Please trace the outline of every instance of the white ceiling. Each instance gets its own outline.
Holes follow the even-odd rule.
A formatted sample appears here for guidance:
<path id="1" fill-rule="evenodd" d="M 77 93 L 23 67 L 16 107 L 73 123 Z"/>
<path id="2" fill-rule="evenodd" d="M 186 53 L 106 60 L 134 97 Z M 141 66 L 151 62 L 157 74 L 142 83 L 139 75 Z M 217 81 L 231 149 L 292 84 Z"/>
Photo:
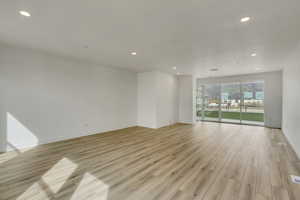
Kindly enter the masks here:
<path id="1" fill-rule="evenodd" d="M 172 67 L 177 66 L 178 71 L 184 74 L 192 74 L 202 77 L 217 75 L 231 75 L 257 72 L 256 68 L 261 68 L 261 71 L 269 71 L 281 69 L 285 65 L 282 61 L 293 49 L 300 38 L 300 0 L 294 0 L 158 0 L 0 0 L 0 41 L 39 49 L 67 56 L 75 57 L 104 65 L 129 69 L 140 72 L 155 69 L 175 73 Z M 19 10 L 25 10 L 31 13 L 30 19 L 18 14 Z M 250 15 L 251 21 L 244 24 L 240 24 L 240 18 Z M 219 68 L 219 72 L 209 72 L 210 68 Z M 138 55 L 134 56 L 130 55 L 130 51 L 136 51 Z M 257 52 L 257 57 L 251 57 L 251 52 Z"/>

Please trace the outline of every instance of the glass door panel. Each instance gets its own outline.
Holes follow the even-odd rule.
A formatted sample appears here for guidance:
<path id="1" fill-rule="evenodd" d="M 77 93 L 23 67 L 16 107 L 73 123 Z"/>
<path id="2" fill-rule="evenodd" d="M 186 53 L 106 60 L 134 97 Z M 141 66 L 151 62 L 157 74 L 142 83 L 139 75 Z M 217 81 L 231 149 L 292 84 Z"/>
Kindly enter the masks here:
<path id="1" fill-rule="evenodd" d="M 220 120 L 220 116 L 219 112 L 220 108 L 220 85 L 218 84 L 206 84 L 208 85 L 204 85 L 203 92 L 204 90 L 203 101 L 203 105 L 202 118 L 203 120 L 214 121 L 218 121 Z"/>
<path id="2" fill-rule="evenodd" d="M 240 114 L 241 108 L 240 109 L 241 101 L 241 90 L 240 83 L 229 83 L 227 84 L 222 84 L 221 87 L 221 120 L 222 122 L 241 123 L 241 112 Z"/>
<path id="3" fill-rule="evenodd" d="M 204 86 L 202 85 L 200 86 L 198 86 L 196 93 L 196 120 L 198 121 L 203 120 L 203 109 L 204 111 L 203 107 L 204 101 L 203 94 L 204 96 L 203 90 Z"/>
<path id="4" fill-rule="evenodd" d="M 264 125 L 264 82 L 262 81 L 256 81 L 258 82 L 242 83 L 241 85 L 243 101 L 243 103 L 241 107 L 241 115 L 242 123 L 247 124 L 248 124 Z"/>

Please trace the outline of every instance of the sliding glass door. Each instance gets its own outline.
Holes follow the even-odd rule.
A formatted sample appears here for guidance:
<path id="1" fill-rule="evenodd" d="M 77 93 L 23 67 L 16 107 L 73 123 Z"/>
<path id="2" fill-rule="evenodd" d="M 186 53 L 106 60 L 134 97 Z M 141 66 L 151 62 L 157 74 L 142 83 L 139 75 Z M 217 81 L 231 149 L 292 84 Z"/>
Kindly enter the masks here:
<path id="1" fill-rule="evenodd" d="M 265 83 L 257 81 L 259 82 L 242 83 L 241 85 L 243 98 L 243 103 L 241 106 L 241 117 L 242 123 L 249 124 L 258 124 L 263 125 L 264 123 L 264 84 Z"/>
<path id="2" fill-rule="evenodd" d="M 221 96 L 222 94 L 221 102 L 222 100 L 221 107 L 221 121 L 223 122 L 227 122 L 240 123 L 241 121 L 241 107 L 240 109 L 241 101 L 241 96 L 240 89 L 241 91 L 240 84 L 238 83 L 231 83 L 227 84 L 221 84 Z"/>
<path id="3" fill-rule="evenodd" d="M 197 86 L 196 101 L 196 117 L 197 121 L 204 120 L 203 115 L 204 117 L 203 111 L 204 113 L 204 108 L 203 110 L 204 104 L 204 86 L 202 85 L 198 87 Z"/>
<path id="4" fill-rule="evenodd" d="M 197 92 L 197 99 L 196 103 L 197 109 L 197 120 L 213 121 L 233 123 L 253 124 L 260 125 L 264 125 L 264 83 L 265 82 L 261 81 L 254 82 L 240 83 L 239 82 L 233 83 L 209 84 L 203 84 L 198 87 Z"/>
<path id="5" fill-rule="evenodd" d="M 208 84 L 210 85 L 205 85 L 203 89 L 204 93 L 203 107 L 202 118 L 203 120 L 214 121 L 219 121 L 220 117 L 219 109 L 220 105 L 220 86 L 217 84 Z"/>

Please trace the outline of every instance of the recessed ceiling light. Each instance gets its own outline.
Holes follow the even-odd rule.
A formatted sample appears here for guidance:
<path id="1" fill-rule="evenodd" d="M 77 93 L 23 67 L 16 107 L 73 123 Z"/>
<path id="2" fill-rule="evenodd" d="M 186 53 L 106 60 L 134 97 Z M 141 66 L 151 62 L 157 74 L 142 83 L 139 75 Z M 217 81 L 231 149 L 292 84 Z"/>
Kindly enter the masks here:
<path id="1" fill-rule="evenodd" d="M 217 68 L 213 68 L 209 70 L 212 71 L 214 72 L 220 70 Z"/>
<path id="2" fill-rule="evenodd" d="M 255 53 L 252 53 L 251 56 L 254 57 L 258 54 Z"/>
<path id="3" fill-rule="evenodd" d="M 257 70 L 257 71 L 262 69 L 258 67 L 254 69 Z"/>
<path id="4" fill-rule="evenodd" d="M 245 17 L 241 18 L 240 22 L 244 23 L 245 22 L 249 21 L 250 19 L 250 17 Z"/>
<path id="5" fill-rule="evenodd" d="M 176 70 L 178 68 L 175 66 L 174 65 L 173 70 Z"/>
<path id="6" fill-rule="evenodd" d="M 20 14 L 26 17 L 30 17 L 32 15 L 28 12 L 23 10 L 18 12 L 20 13 L 18 14 Z"/>
<path id="7" fill-rule="evenodd" d="M 137 52 L 131 52 L 131 55 L 137 55 Z"/>

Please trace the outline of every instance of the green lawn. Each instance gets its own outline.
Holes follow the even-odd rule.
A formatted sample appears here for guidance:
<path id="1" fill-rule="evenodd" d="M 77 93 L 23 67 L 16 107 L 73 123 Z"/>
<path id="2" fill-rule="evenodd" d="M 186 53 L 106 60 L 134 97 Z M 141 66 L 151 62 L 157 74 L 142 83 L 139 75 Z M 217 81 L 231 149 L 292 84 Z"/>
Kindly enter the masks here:
<path id="1" fill-rule="evenodd" d="M 252 121 L 263 122 L 264 122 L 264 114 L 262 113 L 242 113 L 241 118 L 242 116 L 242 120 Z M 222 118 L 227 119 L 234 119 L 239 120 L 240 118 L 240 113 L 238 112 L 222 112 Z M 214 118 L 218 118 L 218 111 L 205 111 L 205 117 Z M 200 117 L 201 117 L 201 111 L 198 111 L 197 115 Z"/>

